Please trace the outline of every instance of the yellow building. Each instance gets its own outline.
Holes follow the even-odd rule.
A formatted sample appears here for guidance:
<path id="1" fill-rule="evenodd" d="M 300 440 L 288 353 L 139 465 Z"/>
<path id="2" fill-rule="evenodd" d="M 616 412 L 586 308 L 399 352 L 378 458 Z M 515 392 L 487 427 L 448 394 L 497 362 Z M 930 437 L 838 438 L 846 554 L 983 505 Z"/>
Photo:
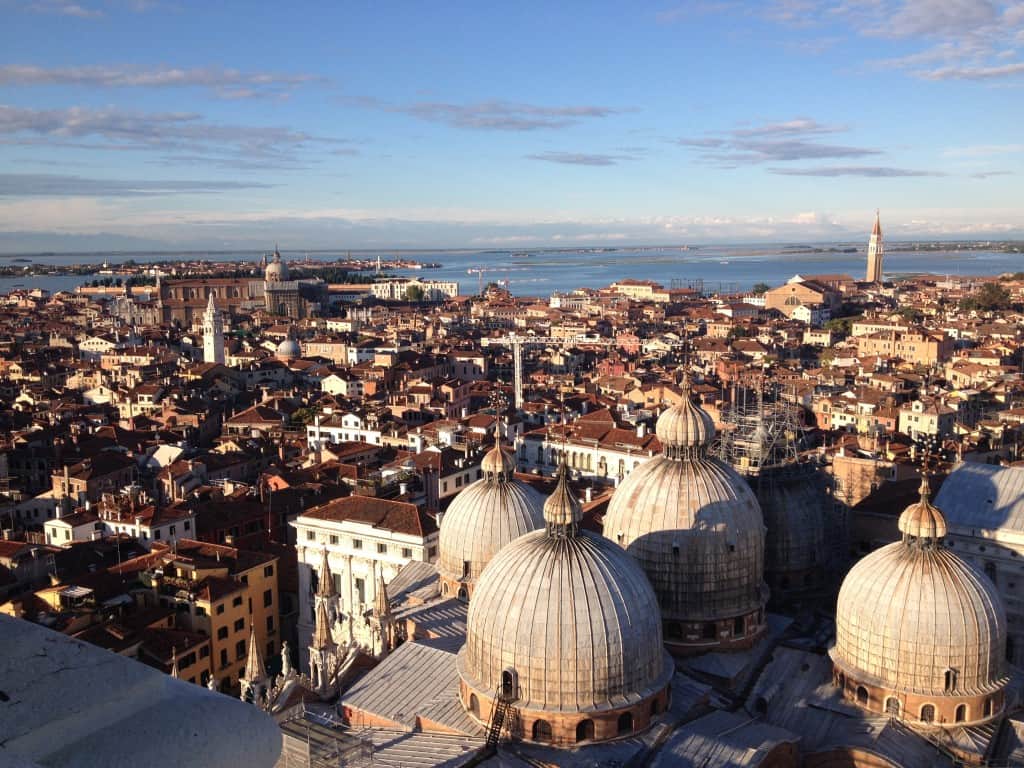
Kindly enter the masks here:
<path id="1" fill-rule="evenodd" d="M 266 659 L 279 653 L 281 640 L 277 557 L 270 554 L 179 538 L 175 551 L 168 546 L 157 543 L 150 554 L 122 564 L 120 572 L 137 572 L 142 583 L 151 585 L 154 604 L 176 607 L 178 626 L 210 637 L 213 675 L 220 691 L 237 692 L 240 673 L 245 669 L 251 623 L 261 652 Z"/>

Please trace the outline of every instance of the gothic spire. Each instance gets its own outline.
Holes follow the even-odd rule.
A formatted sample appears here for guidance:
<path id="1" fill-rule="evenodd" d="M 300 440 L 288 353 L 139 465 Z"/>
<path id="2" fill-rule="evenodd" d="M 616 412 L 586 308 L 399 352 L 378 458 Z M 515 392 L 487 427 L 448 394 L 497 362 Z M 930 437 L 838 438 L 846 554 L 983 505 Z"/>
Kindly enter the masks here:
<path id="1" fill-rule="evenodd" d="M 244 678 L 249 685 L 258 684 L 263 684 L 267 678 L 267 673 L 263 658 L 258 646 L 254 626 L 250 620 L 250 632 L 248 654 L 244 674 Z"/>
<path id="2" fill-rule="evenodd" d="M 333 578 L 330 569 L 328 557 L 328 552 L 326 546 L 322 550 L 321 570 L 320 568 L 318 587 L 316 594 L 317 598 L 333 598 L 337 596 Z"/>

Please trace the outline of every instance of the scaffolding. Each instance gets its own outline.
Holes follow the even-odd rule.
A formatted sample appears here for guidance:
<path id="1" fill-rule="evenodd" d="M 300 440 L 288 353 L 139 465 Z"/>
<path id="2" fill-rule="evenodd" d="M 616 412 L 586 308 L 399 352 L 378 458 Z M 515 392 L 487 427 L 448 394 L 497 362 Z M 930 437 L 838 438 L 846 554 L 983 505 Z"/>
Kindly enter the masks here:
<path id="1" fill-rule="evenodd" d="M 827 588 L 826 551 L 836 534 L 837 510 L 828 487 L 828 479 L 815 453 L 811 452 L 800 406 L 783 398 L 777 384 L 766 388 L 763 384 L 755 389 L 735 388 L 731 402 L 722 411 L 722 426 L 713 449 L 716 455 L 746 478 L 758 499 L 767 527 L 765 571 L 775 605 L 799 603 L 819 597 Z"/>

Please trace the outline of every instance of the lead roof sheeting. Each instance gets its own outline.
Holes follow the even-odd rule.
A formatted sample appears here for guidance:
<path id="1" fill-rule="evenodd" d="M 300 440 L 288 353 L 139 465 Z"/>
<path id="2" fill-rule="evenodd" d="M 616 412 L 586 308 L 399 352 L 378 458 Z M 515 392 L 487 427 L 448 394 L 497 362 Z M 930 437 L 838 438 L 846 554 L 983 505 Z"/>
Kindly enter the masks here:
<path id="1" fill-rule="evenodd" d="M 1024 533 L 1024 468 L 1014 467 L 1003 467 L 974 463 L 963 463 L 955 469 L 943 483 L 933 504 L 940 509 L 950 526 L 962 529 L 982 529 L 986 530 L 1005 529 Z"/>
<path id="2" fill-rule="evenodd" d="M 411 641 L 400 646 L 354 685 L 341 700 L 342 706 L 358 709 L 401 724 L 410 728 L 415 727 L 417 715 L 426 707 L 443 695 L 458 690 L 459 683 L 454 654 Z"/>
<path id="3" fill-rule="evenodd" d="M 659 752 L 652 764 L 652 768 L 666 768 L 678 766 L 684 768 L 744 768 L 759 765 L 769 752 L 781 743 L 798 741 L 798 736 L 783 729 L 771 726 L 745 715 L 716 711 L 683 726 L 672 735 Z"/>

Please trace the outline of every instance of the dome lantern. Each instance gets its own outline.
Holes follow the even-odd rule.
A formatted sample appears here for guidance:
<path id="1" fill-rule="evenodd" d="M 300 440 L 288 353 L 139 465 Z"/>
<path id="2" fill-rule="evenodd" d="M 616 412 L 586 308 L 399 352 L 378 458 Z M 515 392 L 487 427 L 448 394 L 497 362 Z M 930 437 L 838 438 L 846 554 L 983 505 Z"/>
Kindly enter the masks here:
<path id="1" fill-rule="evenodd" d="M 946 535 L 947 531 L 946 522 L 941 512 L 929 502 L 930 489 L 929 482 L 926 474 L 922 474 L 922 479 L 920 489 L 920 500 L 906 508 L 899 518 L 898 527 L 903 535 L 903 542 L 909 546 L 926 547 L 941 546 L 941 541 Z"/>
<path id="2" fill-rule="evenodd" d="M 545 502 L 543 510 L 549 536 L 576 536 L 578 525 L 582 518 L 582 512 L 580 504 L 570 491 L 568 484 L 568 471 L 564 459 L 559 466 L 557 484 L 551 495 Z"/>

